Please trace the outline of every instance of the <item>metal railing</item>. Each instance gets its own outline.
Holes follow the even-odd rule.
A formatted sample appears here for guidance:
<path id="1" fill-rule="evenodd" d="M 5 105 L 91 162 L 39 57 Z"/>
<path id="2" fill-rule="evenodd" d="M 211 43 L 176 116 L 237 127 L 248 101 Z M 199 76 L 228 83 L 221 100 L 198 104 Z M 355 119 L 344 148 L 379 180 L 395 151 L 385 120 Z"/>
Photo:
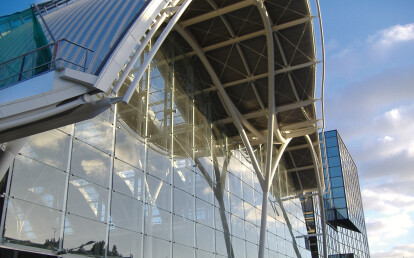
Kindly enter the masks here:
<path id="1" fill-rule="evenodd" d="M 88 54 L 94 52 L 94 51 L 76 43 L 65 39 L 60 39 L 54 43 L 43 46 L 6 61 L 0 64 L 0 89 L 3 88 L 8 87 L 20 81 L 28 79 L 48 71 L 63 68 L 70 68 L 82 71 L 87 73 L 87 69 Z M 60 54 L 62 48 L 73 51 L 83 51 L 83 53 L 66 57 Z M 69 46 L 64 46 L 65 44 L 69 44 Z"/>

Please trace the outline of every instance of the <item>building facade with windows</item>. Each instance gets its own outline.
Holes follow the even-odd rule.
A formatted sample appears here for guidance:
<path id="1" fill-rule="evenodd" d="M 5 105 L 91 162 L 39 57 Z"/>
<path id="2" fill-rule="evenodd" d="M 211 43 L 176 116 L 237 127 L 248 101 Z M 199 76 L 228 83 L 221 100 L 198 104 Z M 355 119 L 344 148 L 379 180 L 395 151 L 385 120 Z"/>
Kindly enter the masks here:
<path id="1" fill-rule="evenodd" d="M 308 232 L 300 198 L 305 192 L 312 192 L 321 199 L 325 187 L 319 132 L 324 126 L 316 111 L 323 104 L 316 87 L 317 48 L 315 34 L 321 26 L 318 0 L 311 6 L 310 1 L 162 0 L 140 1 L 57 0 L 35 5 L 27 11 L 1 18 L 0 57 L 0 153 L 1 197 L 0 251 L 3 256 L 34 257 L 261 257 L 312 257 L 307 240 Z M 327 249 L 326 230 L 322 228 L 322 249 Z M 323 202 L 318 202 L 320 209 L 324 210 Z"/>
<path id="2" fill-rule="evenodd" d="M 329 173 L 325 173 L 325 179 L 328 186 L 328 190 L 324 197 L 327 228 L 327 237 L 329 257 L 369 257 L 369 248 L 367 235 L 357 168 L 353 160 L 337 130 L 333 130 L 325 132 L 326 155 L 328 163 L 328 169 Z M 319 206 L 315 198 L 302 199 L 305 216 L 307 216 L 308 231 L 309 235 L 313 234 L 315 235 L 309 238 L 313 257 L 323 257 L 320 234 L 321 234 L 321 222 Z"/>

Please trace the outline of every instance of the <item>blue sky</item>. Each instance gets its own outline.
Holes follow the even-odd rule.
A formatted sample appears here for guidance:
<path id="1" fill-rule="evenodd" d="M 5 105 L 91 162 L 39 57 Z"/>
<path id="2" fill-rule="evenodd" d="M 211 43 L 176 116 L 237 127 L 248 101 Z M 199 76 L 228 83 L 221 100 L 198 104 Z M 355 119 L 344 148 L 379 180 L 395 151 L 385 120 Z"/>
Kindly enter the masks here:
<path id="1" fill-rule="evenodd" d="M 326 84 L 325 88 L 326 122 L 326 129 L 338 129 L 358 167 L 363 198 L 371 253 L 372 257 L 414 257 L 414 78 L 414 1 L 393 0 L 362 1 L 350 0 L 320 0 L 326 48 Z"/>
<path id="2" fill-rule="evenodd" d="M 326 130 L 338 129 L 359 169 L 361 186 L 372 257 L 414 257 L 414 0 L 378 0 L 374 1 L 340 0 L 320 0 L 324 28 L 326 49 L 326 82 L 325 91 L 326 119 Z M 0 17 L 29 7 L 33 0 L 1 0 Z"/>

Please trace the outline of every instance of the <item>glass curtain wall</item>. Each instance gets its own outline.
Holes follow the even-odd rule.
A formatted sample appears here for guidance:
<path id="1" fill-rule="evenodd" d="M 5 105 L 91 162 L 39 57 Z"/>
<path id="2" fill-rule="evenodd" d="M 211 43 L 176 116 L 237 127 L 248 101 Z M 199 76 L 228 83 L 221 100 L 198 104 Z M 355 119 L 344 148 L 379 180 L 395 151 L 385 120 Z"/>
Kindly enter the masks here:
<path id="1" fill-rule="evenodd" d="M 244 146 L 225 136 L 227 132 L 211 123 L 215 108 L 208 100 L 208 95 L 201 90 L 212 83 L 205 78 L 205 72 L 193 64 L 194 59 L 180 55 L 185 47 L 177 36 L 172 34 L 157 54 L 147 71 L 128 105 L 121 104 L 93 119 L 36 135 L 31 137 L 16 159 L 3 183 L 5 199 L 1 223 L 3 245 L 17 244 L 27 249 L 101 257 L 256 257 L 258 252 L 262 196 L 262 191 Z M 302 208 L 299 199 L 283 198 L 293 193 L 287 172 L 282 163 L 278 171 L 271 189 L 267 226 L 266 257 L 296 257 L 295 246 L 303 257 L 311 257 L 310 252 L 306 248 L 304 238 L 295 238 L 307 234 Z M 134 68 L 120 92 L 121 96 L 134 78 Z M 151 44 L 135 66 L 138 67 L 150 49 Z M 256 150 L 258 157 L 265 146 L 259 146 Z"/>

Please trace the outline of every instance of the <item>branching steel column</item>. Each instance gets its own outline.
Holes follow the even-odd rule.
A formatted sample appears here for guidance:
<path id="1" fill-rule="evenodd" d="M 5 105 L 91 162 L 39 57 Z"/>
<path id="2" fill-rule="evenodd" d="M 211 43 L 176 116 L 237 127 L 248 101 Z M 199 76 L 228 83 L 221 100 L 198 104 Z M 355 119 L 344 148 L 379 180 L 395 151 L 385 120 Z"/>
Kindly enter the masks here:
<path id="1" fill-rule="evenodd" d="M 320 169 L 320 165 L 317 159 L 316 153 L 314 147 L 310 138 L 307 134 L 305 138 L 310 148 L 313 160 L 316 170 L 315 169 L 318 190 L 319 202 L 321 217 L 322 231 L 323 243 L 323 257 L 326 258 L 328 257 L 327 253 L 326 236 L 326 227 L 325 210 L 324 205 L 323 194 L 321 184 Z"/>
<path id="2" fill-rule="evenodd" d="M 250 157 L 253 164 L 252 164 L 258 176 L 258 179 L 262 187 L 264 187 L 264 179 L 258 162 L 254 154 L 253 149 L 241 122 L 233 103 L 230 98 L 227 94 L 221 82 L 210 63 L 204 54 L 201 48 L 194 38 L 180 25 L 176 24 L 175 28 L 178 33 L 182 36 L 196 53 L 202 63 L 209 74 L 214 84 L 218 90 L 221 97 L 223 101 L 223 103 L 230 115 L 233 119 L 234 124 L 236 127 L 249 154 Z"/>

